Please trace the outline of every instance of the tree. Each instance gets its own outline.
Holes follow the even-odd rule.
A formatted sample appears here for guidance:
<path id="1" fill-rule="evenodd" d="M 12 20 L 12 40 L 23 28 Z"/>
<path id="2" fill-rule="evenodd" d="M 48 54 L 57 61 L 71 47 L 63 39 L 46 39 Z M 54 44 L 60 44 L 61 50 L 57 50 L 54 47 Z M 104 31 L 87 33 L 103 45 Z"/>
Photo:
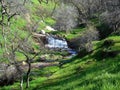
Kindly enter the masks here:
<path id="1" fill-rule="evenodd" d="M 115 33 L 120 26 L 120 1 L 118 0 L 108 0 L 110 1 L 106 1 L 107 6 L 106 7 L 106 11 L 101 14 L 100 17 L 101 22 L 102 22 L 107 25 L 109 26 L 109 28 L 113 29 L 113 33 L 114 31 Z"/>
<path id="2" fill-rule="evenodd" d="M 57 8 L 54 14 L 54 18 L 56 19 L 56 23 L 54 27 L 55 27 L 56 30 L 60 30 L 64 31 L 69 32 L 69 30 L 77 26 L 78 24 L 78 19 L 77 21 L 78 16 L 78 12 L 74 6 L 69 6 L 71 5 L 67 6 L 69 5 L 66 6 L 65 4 L 63 4 L 58 8 Z"/>
<path id="3" fill-rule="evenodd" d="M 89 22 L 91 22 L 91 19 L 97 18 L 99 19 L 99 23 L 101 24 L 102 29 L 105 28 L 105 30 L 101 30 L 101 28 L 98 28 L 101 35 L 101 38 L 103 38 L 103 36 L 107 36 L 113 32 L 117 32 L 120 26 L 120 1 L 118 0 L 61 0 L 61 2 L 66 4 L 67 5 L 74 6 L 77 10 L 79 14 L 78 15 L 79 19 L 78 17 L 78 23 L 80 24 L 89 25 Z M 106 35 L 104 35 L 106 31 L 107 32 L 109 33 Z M 98 27 L 100 27 L 99 25 Z M 61 17 L 62 19 L 62 16 Z"/>
<path id="4" fill-rule="evenodd" d="M 6 79 L 7 81 L 10 77 L 13 78 L 19 77 L 20 79 L 20 86 L 21 90 L 23 90 L 23 85 L 22 87 L 23 81 L 23 71 L 21 67 L 21 63 L 16 59 L 17 53 L 22 53 L 26 58 L 26 62 L 28 65 L 28 70 L 26 75 L 27 77 L 26 83 L 27 81 L 26 88 L 30 87 L 29 86 L 29 78 L 31 70 L 31 62 L 38 54 L 35 53 L 31 43 L 30 41 L 32 36 L 32 30 L 28 30 L 27 32 L 23 31 L 17 26 L 17 27 L 12 24 L 17 22 L 17 19 L 21 18 L 27 11 L 26 7 L 24 6 L 27 0 L 19 1 L 21 0 L 0 0 L 0 11 L 1 15 L 0 16 L 1 18 L 0 22 L 2 33 L 0 32 L 2 37 L 1 42 L 1 48 L 0 48 L 2 52 L 1 54 L 1 58 L 8 61 L 5 62 L 9 62 L 8 63 L 8 66 L 4 66 L 5 68 L 1 69 L 6 73 L 2 74 L 6 76 L 11 66 L 15 69 L 15 72 L 10 72 L 10 73 L 9 77 L 5 77 L 5 81 Z M 8 81 L 7 82 L 3 84 L 5 85 L 9 84 Z M 13 20 L 16 19 L 15 21 Z M 31 26 L 30 28 L 32 29 Z M 0 78 L 1 79 L 2 81 L 2 78 Z M 13 79 L 9 79 L 11 80 Z M 13 80 L 14 82 L 14 79 Z M 1 84 L 1 81 L 0 82 Z"/>

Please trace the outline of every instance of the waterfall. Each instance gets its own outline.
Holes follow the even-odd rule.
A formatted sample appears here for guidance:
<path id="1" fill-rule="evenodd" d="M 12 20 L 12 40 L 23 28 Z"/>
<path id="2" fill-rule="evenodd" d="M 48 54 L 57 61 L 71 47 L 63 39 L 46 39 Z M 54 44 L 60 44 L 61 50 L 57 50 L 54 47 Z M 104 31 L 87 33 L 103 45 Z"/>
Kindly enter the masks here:
<path id="1" fill-rule="evenodd" d="M 48 44 L 47 43 L 46 47 L 53 48 L 66 49 L 68 48 L 67 42 L 63 39 L 64 40 L 57 39 L 52 36 L 47 36 Z"/>
<path id="2" fill-rule="evenodd" d="M 71 49 L 72 48 L 69 48 L 66 40 L 64 39 L 60 39 L 53 37 L 55 36 L 50 36 L 50 35 L 46 37 L 48 42 L 49 43 L 45 45 L 46 47 L 52 49 L 56 48 L 68 51 L 71 55 L 76 55 L 78 53 L 76 51 Z"/>

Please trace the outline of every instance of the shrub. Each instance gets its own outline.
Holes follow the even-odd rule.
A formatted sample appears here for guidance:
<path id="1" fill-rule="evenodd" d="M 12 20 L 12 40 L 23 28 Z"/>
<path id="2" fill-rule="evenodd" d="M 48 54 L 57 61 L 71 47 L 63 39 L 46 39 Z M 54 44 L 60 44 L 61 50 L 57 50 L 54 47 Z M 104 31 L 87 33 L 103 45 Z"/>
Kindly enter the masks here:
<path id="1" fill-rule="evenodd" d="M 112 40 L 105 40 L 103 44 L 103 46 L 108 47 L 113 45 L 114 43 L 114 41 Z"/>
<path id="2" fill-rule="evenodd" d="M 90 52 L 91 50 L 92 52 L 92 47 L 93 47 L 91 42 L 95 40 L 98 40 L 99 38 L 99 33 L 98 32 L 94 27 L 90 26 L 89 25 L 88 30 L 86 30 L 80 38 L 80 43 L 79 41 L 80 45 L 79 48 L 86 48 L 86 51 Z"/>
<path id="3" fill-rule="evenodd" d="M 86 31 L 82 32 L 84 33 L 80 35 L 82 36 L 78 36 L 80 37 L 74 39 L 70 41 L 68 41 L 68 43 L 69 47 L 70 47 L 78 51 L 79 52 L 83 50 L 84 49 L 86 49 L 87 52 L 91 52 L 93 48 L 92 49 L 93 44 L 92 46 L 92 41 L 100 39 L 99 38 L 99 34 L 97 30 L 92 26 L 89 26 Z"/>

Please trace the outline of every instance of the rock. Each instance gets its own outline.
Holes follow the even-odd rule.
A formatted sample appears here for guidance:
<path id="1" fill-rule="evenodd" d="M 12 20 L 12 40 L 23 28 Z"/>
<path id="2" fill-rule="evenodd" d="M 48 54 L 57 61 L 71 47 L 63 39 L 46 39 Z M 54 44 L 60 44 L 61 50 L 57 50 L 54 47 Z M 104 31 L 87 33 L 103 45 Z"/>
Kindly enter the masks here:
<path id="1" fill-rule="evenodd" d="M 15 67 L 17 66 L 12 65 L 8 65 L 10 66 L 5 67 L 4 71 L 0 77 L 0 86 L 8 85 L 12 85 L 15 81 L 16 80 L 20 77 L 21 74 L 22 76 L 22 72 L 23 73 L 21 69 L 20 70 L 19 72 L 17 68 Z"/>
<path id="2" fill-rule="evenodd" d="M 41 29 L 40 34 L 44 34 L 45 36 L 46 33 L 43 29 L 42 31 Z"/>
<path id="3" fill-rule="evenodd" d="M 79 50 L 79 42 L 78 44 L 79 39 L 77 38 L 75 38 L 70 40 L 66 39 L 66 40 L 69 48 L 73 49 L 77 51 Z"/>
<path id="4" fill-rule="evenodd" d="M 44 23 L 44 21 L 42 20 L 39 21 L 42 23 Z"/>
<path id="5" fill-rule="evenodd" d="M 44 45 L 48 43 L 47 38 L 45 37 L 40 37 L 40 41 L 41 39 L 40 44 L 41 42 L 41 40 Z"/>
<path id="6" fill-rule="evenodd" d="M 47 39 L 45 34 L 43 34 L 33 33 L 33 36 L 36 41 L 41 45 L 43 45 L 44 43 L 44 45 L 48 43 Z M 42 42 L 41 43 L 41 41 L 42 41 Z"/>
<path id="7" fill-rule="evenodd" d="M 44 29 L 51 31 L 57 31 L 55 29 L 49 26 L 45 26 L 47 27 Z"/>
<path id="8" fill-rule="evenodd" d="M 26 65 L 27 64 L 24 60 L 22 63 L 22 65 Z"/>

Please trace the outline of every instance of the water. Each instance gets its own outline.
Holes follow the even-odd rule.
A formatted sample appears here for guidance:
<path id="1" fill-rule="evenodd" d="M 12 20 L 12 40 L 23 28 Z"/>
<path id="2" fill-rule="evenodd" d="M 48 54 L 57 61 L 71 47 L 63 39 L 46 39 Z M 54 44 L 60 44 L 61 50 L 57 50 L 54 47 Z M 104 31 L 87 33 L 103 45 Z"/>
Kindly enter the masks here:
<path id="1" fill-rule="evenodd" d="M 67 51 L 73 56 L 77 54 L 78 53 L 74 50 L 69 48 Z"/>
<path id="2" fill-rule="evenodd" d="M 46 47 L 53 48 L 66 49 L 68 48 L 67 42 L 63 39 L 64 40 L 57 39 L 51 36 L 47 36 L 48 44 L 47 43 Z"/>
<path id="3" fill-rule="evenodd" d="M 53 49 L 60 49 L 68 51 L 71 55 L 76 55 L 78 53 L 74 50 L 69 48 L 67 43 L 65 39 L 59 39 L 49 35 L 48 37 L 47 35 L 48 44 L 44 45 L 47 47 Z"/>

